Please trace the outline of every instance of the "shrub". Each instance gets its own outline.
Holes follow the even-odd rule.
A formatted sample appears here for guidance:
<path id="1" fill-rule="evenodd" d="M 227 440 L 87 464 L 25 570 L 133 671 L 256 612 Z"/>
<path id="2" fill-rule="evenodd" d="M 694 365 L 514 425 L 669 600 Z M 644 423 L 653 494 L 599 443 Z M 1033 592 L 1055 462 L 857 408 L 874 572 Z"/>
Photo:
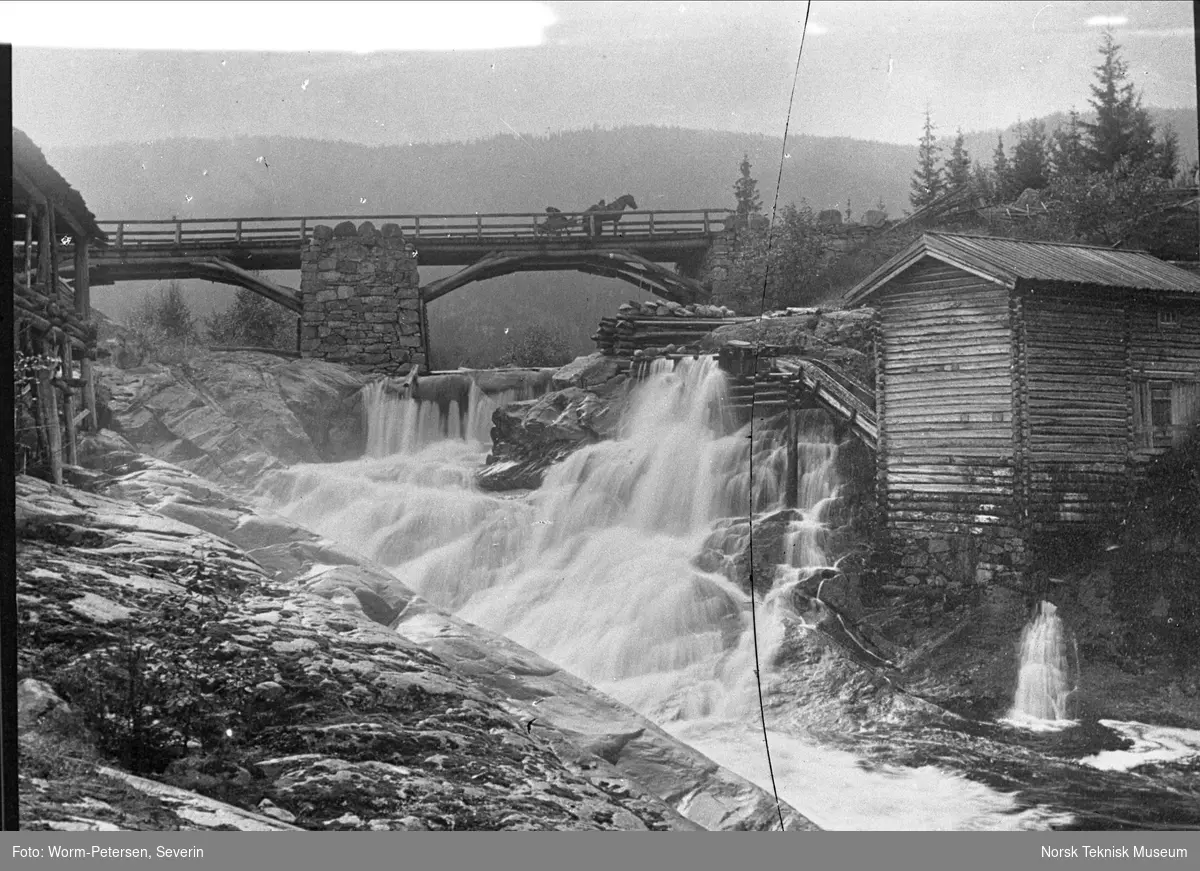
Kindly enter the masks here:
<path id="1" fill-rule="evenodd" d="M 518 337 L 510 338 L 505 350 L 502 362 L 504 366 L 529 367 L 544 367 L 563 366 L 572 359 L 566 343 L 558 333 L 543 325 L 535 324 L 522 332 Z"/>
<path id="2" fill-rule="evenodd" d="M 282 349 L 294 349 L 296 342 L 296 316 L 286 309 L 262 296 L 244 288 L 239 288 L 232 306 L 224 311 L 213 314 L 206 322 L 207 337 L 215 344 Z"/>

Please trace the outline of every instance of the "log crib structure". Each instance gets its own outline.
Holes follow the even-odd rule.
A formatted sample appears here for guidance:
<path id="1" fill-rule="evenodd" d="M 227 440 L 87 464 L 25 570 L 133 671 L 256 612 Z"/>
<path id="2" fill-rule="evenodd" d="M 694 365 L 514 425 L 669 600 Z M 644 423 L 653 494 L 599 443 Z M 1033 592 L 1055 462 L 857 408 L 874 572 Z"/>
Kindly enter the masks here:
<path id="1" fill-rule="evenodd" d="M 13 279 L 11 287 L 15 390 L 14 417 L 17 471 L 24 471 L 31 465 L 45 469 L 55 483 L 62 483 L 64 465 L 78 464 L 78 432 L 98 429 L 95 385 L 96 333 L 90 322 L 89 247 L 108 242 L 79 193 L 48 163 L 40 149 L 23 132 L 13 128 L 12 196 Z M 74 275 L 71 285 L 61 277 L 65 271 Z"/>

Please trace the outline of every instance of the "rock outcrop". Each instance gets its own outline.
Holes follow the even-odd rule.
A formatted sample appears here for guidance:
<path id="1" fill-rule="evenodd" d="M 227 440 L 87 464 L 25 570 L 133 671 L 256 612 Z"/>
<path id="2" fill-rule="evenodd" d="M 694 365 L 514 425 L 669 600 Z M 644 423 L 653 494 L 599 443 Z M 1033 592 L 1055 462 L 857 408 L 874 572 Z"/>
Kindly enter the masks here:
<path id="1" fill-rule="evenodd" d="M 670 737 L 640 716 L 514 643 L 434 609 L 381 569 L 280 518 L 260 513 L 208 482 L 163 461 L 143 457 L 93 494 L 22 477 L 18 483 L 21 619 L 21 676 L 43 682 L 29 685 L 28 716 L 70 716 L 71 727 L 40 734 L 21 757 L 37 771 L 23 778 L 31 827 L 196 828 L 188 815 L 240 828 L 373 829 L 634 829 L 770 828 L 776 811 L 767 794 Z M 49 799 L 70 789 L 80 795 L 105 795 L 109 810 L 92 818 L 74 806 L 54 812 Z M 106 732 L 103 707 L 138 686 L 137 712 Z M 72 757 L 94 760 L 62 771 L 53 760 L 67 741 L 75 741 Z M 785 807 L 789 828 L 812 826 Z M 114 773 L 113 756 L 139 771 Z M 152 816 L 139 811 L 148 801 L 158 808 Z"/>
<path id="2" fill-rule="evenodd" d="M 250 352 L 204 352 L 185 364 L 170 366 L 155 364 L 126 369 L 99 367 L 107 389 L 112 428 L 137 450 L 176 464 L 219 483 L 240 484 L 282 464 L 344 460 L 361 455 L 365 441 L 359 392 L 369 378 L 336 365 L 316 360 L 283 360 L 270 354 Z"/>
<path id="3" fill-rule="evenodd" d="M 578 358 L 552 375 L 551 384 L 556 390 L 537 399 L 513 403 L 498 409 L 493 415 L 492 450 L 485 466 L 476 476 L 482 489 L 495 491 L 538 488 L 549 468 L 579 448 L 615 436 L 629 381 L 611 358 L 594 354 Z"/>

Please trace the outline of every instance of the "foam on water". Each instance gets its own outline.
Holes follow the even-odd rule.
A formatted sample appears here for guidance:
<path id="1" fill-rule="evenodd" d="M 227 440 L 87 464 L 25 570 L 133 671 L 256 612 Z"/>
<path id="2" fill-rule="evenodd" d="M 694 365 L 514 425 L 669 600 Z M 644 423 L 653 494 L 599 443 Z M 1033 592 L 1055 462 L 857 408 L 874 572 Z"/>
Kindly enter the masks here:
<path id="1" fill-rule="evenodd" d="M 1200 757 L 1200 730 L 1155 726 L 1132 721 L 1099 720 L 1100 724 L 1112 729 L 1134 743 L 1129 749 L 1103 751 L 1081 760 L 1083 764 L 1106 771 L 1127 771 L 1138 766 L 1147 764 L 1180 762 Z"/>
<path id="2" fill-rule="evenodd" d="M 666 726 L 761 786 L 766 763 L 759 734 L 754 649 L 748 596 L 722 574 L 697 567 L 697 557 L 716 526 L 736 518 L 780 509 L 787 448 L 764 426 L 730 433 L 724 416 L 726 380 L 712 357 L 678 362 L 656 361 L 649 377 L 631 393 L 617 439 L 583 447 L 550 470 L 541 489 L 520 498 L 480 492 L 471 478 L 488 451 L 480 394 L 470 391 L 466 408 L 443 399 L 434 405 L 372 389 L 366 394 L 371 448 L 367 459 L 334 465 L 299 466 L 275 473 L 259 488 L 273 508 L 379 563 L 435 604 L 531 648 Z M 1011 799 L 941 770 L 866 770 L 849 754 L 773 732 L 773 758 L 784 795 L 797 809 L 834 828 L 1012 828 Z M 835 445 L 821 426 L 801 428 L 802 512 L 790 525 L 786 574 L 756 607 L 759 660 L 767 664 L 783 640 L 785 599 L 805 566 L 825 565 L 823 511 L 836 496 Z"/>

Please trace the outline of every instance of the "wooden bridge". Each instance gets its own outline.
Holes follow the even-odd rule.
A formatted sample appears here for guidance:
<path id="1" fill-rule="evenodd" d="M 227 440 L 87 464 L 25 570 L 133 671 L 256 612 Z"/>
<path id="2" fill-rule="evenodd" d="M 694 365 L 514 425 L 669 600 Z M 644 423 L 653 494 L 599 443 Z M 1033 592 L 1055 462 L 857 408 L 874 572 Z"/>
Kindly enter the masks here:
<path id="1" fill-rule="evenodd" d="M 302 250 L 317 226 L 370 221 L 379 228 L 394 223 L 413 245 L 420 266 L 462 266 L 460 273 L 431 282 L 420 290 L 426 303 L 469 283 L 519 271 L 572 270 L 622 279 L 660 296 L 688 303 L 708 295 L 699 278 L 705 257 L 716 235 L 728 229 L 732 213 L 725 209 L 635 210 L 623 212 L 614 224 L 611 212 L 595 234 L 587 232 L 584 212 L 536 213 L 381 215 L 98 221 L 111 243 L 91 254 L 91 285 L 102 285 L 124 280 L 197 278 L 246 287 L 296 312 L 302 308 L 297 290 L 279 285 L 254 273 L 263 270 L 299 270 Z"/>

